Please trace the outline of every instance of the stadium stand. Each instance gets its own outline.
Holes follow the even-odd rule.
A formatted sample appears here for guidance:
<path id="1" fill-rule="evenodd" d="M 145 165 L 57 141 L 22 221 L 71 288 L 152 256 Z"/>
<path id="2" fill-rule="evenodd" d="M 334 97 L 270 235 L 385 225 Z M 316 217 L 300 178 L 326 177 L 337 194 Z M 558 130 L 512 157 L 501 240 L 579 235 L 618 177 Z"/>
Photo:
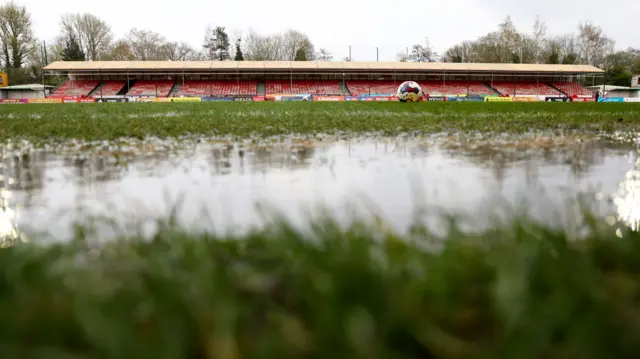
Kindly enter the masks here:
<path id="1" fill-rule="evenodd" d="M 139 80 L 135 82 L 135 83 L 127 93 L 128 96 L 147 96 L 164 97 L 168 97 L 169 94 L 174 84 L 174 81 L 155 81 Z"/>
<path id="2" fill-rule="evenodd" d="M 69 80 L 57 88 L 49 97 L 85 97 L 89 95 L 98 85 L 100 81 L 86 80 Z"/>
<path id="3" fill-rule="evenodd" d="M 247 95 L 257 95 L 257 81 L 185 81 L 175 95 L 178 96 L 199 96 L 203 97 L 208 96 Z"/>
<path id="4" fill-rule="evenodd" d="M 330 95 L 341 95 L 342 92 L 338 81 L 327 80 L 313 81 L 309 81 L 297 80 L 293 81 L 283 80 L 272 80 L 266 81 L 265 86 L 266 94 L 307 94 Z"/>
<path id="5" fill-rule="evenodd" d="M 514 82 L 493 82 L 492 86 L 499 94 L 511 96 L 560 96 L 564 95 L 557 90 L 543 83 L 529 82 L 518 82 L 514 84 Z"/>
<path id="6" fill-rule="evenodd" d="M 551 82 L 550 85 L 563 92 L 569 96 L 590 97 L 594 96 L 593 92 L 585 88 L 579 84 L 571 82 Z"/>
<path id="7" fill-rule="evenodd" d="M 126 81 L 103 81 L 101 85 L 94 90 L 91 95 L 92 97 L 109 96 L 115 96 L 126 86 Z"/>
<path id="8" fill-rule="evenodd" d="M 395 94 L 399 85 L 403 82 L 401 81 L 347 81 L 347 86 L 352 96 L 356 96 L 372 94 Z"/>
<path id="9" fill-rule="evenodd" d="M 420 84 L 425 94 L 438 96 L 439 95 L 464 95 L 468 94 L 473 95 L 495 95 L 494 91 L 479 81 L 421 81 Z"/>

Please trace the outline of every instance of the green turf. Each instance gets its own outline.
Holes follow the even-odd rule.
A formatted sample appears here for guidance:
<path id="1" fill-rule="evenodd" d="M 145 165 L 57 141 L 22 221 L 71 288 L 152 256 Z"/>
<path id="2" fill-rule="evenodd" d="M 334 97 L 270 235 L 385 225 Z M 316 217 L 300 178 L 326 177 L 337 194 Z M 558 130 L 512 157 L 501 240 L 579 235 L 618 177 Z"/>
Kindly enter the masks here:
<path id="1" fill-rule="evenodd" d="M 77 138 L 90 140 L 153 136 L 168 137 L 190 134 L 201 135 L 260 135 L 329 133 L 338 131 L 355 132 L 382 132 L 393 134 L 409 131 L 440 132 L 453 130 L 478 131 L 520 132 L 534 129 L 554 129 L 625 130 L 638 128 L 640 117 L 640 104 L 628 103 L 428 103 L 411 104 L 391 103 L 246 103 L 174 103 L 30 105 L 0 105 L 0 138 L 55 139 Z"/>
<path id="2" fill-rule="evenodd" d="M 43 246 L 23 244 L 0 251 L 0 350 L 3 358 L 150 358 L 161 359 L 206 358 L 364 358 L 368 359 L 433 358 L 574 358 L 578 359 L 635 358 L 640 351 L 640 234 L 624 233 L 622 240 L 615 235 L 615 228 L 591 224 L 592 236 L 573 241 L 570 234 L 519 220 L 472 236 L 452 229 L 444 239 L 431 235 L 423 228 L 416 228 L 411 236 L 405 237 L 357 223 L 347 230 L 340 230 L 330 219 L 314 222 L 312 234 L 303 234 L 281 222 L 261 232 L 239 238 L 188 235 L 168 227 L 150 242 L 130 238 L 107 246 L 100 251 L 83 239 L 83 230 L 72 243 Z"/>

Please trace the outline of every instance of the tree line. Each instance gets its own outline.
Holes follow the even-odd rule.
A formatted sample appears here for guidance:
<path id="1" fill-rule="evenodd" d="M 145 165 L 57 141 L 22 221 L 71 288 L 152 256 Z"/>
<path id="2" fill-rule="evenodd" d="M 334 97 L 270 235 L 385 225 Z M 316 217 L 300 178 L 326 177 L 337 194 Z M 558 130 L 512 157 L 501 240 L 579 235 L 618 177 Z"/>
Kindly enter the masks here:
<path id="1" fill-rule="evenodd" d="M 65 14 L 60 18 L 59 34 L 53 42 L 45 46 L 35 37 L 30 14 L 26 8 L 11 2 L 0 7 L 0 31 L 2 50 L 0 58 L 0 67 L 11 75 L 12 83 L 22 83 L 42 80 L 42 67 L 52 61 L 141 60 L 209 60 L 306 61 L 311 60 L 332 61 L 334 56 L 326 49 L 316 49 L 312 41 L 306 34 L 292 29 L 278 34 L 260 34 L 252 30 L 242 35 L 231 36 L 225 27 L 218 26 L 207 29 L 200 48 L 195 48 L 184 42 L 170 41 L 160 34 L 150 30 L 133 28 L 122 37 L 114 36 L 112 29 L 105 21 L 92 14 Z M 440 54 L 434 51 L 427 38 L 424 44 L 415 44 L 402 53 L 398 53 L 398 61 L 430 62 L 434 61 L 457 62 L 498 63 L 590 64 L 605 69 L 607 83 L 628 86 L 632 74 L 640 73 L 640 49 L 615 50 L 615 41 L 606 35 L 601 27 L 589 22 L 579 24 L 576 33 L 554 36 L 547 34 L 546 24 L 538 18 L 530 32 L 519 31 L 508 15 L 493 31 L 475 40 L 462 42 L 453 46 Z M 343 61 L 353 61 L 349 57 Z"/>
<path id="2" fill-rule="evenodd" d="M 427 38 L 424 44 L 415 44 L 407 52 L 397 54 L 398 61 L 431 62 L 436 61 L 478 63 L 523 63 L 546 64 L 581 64 L 592 65 L 605 70 L 604 83 L 629 87 L 632 74 L 640 74 L 640 49 L 630 48 L 623 50 L 616 50 L 614 40 L 606 35 L 601 27 L 591 22 L 579 23 L 575 33 L 556 35 L 547 34 L 547 25 L 538 17 L 530 31 L 519 31 L 509 15 L 493 31 L 474 40 L 454 45 L 441 54 L 433 50 Z"/>
<path id="3" fill-rule="evenodd" d="M 30 13 L 24 7 L 11 2 L 0 7 L 0 33 L 2 49 L 0 60 L 0 68 L 9 74 L 12 83 L 38 82 L 42 80 L 42 67 L 54 61 L 95 61 L 170 60 L 174 61 L 199 60 L 237 60 L 271 60 L 306 61 L 315 59 L 329 61 L 334 57 L 325 49 L 315 50 L 314 45 L 306 34 L 293 29 L 277 34 L 260 34 L 252 30 L 241 36 L 231 37 L 225 27 L 218 26 L 207 29 L 201 48 L 195 48 L 184 42 L 170 41 L 160 34 L 151 30 L 134 28 L 121 37 L 114 36 L 112 29 L 105 21 L 90 13 L 66 14 L 61 17 L 59 33 L 53 42 L 45 45 L 35 37 Z"/>

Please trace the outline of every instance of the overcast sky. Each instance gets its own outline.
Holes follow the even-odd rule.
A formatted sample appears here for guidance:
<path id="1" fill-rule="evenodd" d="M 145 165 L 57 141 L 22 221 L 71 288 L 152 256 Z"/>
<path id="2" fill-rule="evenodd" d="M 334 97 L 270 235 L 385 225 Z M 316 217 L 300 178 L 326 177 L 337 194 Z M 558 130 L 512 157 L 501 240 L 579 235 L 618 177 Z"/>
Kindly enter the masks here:
<path id="1" fill-rule="evenodd" d="M 428 36 L 435 50 L 441 52 L 448 47 L 464 40 L 472 40 L 495 29 L 497 24 L 507 15 L 511 15 L 519 30 L 530 30 L 537 15 L 548 24 L 548 33 L 559 34 L 574 32 L 580 21 L 590 20 L 603 28 L 606 34 L 615 39 L 617 48 L 640 47 L 638 25 L 640 21 L 640 0 L 617 0 L 612 7 L 605 2 L 593 0 L 537 0 L 533 1 L 493 0 L 413 1 L 397 0 L 339 0 L 302 1 L 286 0 L 236 1 L 206 0 L 14 0 L 16 4 L 25 5 L 31 13 L 36 34 L 40 39 L 51 40 L 58 34 L 60 16 L 65 13 L 90 12 L 109 23 L 118 38 L 134 27 L 156 31 L 173 41 L 183 40 L 200 49 L 207 26 L 225 26 L 232 35 L 251 28 L 261 33 L 275 33 L 291 28 L 307 33 L 317 48 L 325 47 L 338 59 L 348 56 L 348 46 L 352 45 L 352 57 L 357 61 L 376 61 L 376 45 L 380 50 L 380 61 L 393 61 L 398 52 Z M 9 0 L 0 0 L 1 5 Z"/>

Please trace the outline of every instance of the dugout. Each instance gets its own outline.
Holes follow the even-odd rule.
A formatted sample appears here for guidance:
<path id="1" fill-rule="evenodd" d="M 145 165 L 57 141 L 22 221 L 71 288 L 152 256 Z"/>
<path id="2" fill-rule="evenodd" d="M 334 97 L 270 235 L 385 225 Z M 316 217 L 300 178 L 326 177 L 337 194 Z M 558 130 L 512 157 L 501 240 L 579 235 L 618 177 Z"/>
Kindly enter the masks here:
<path id="1" fill-rule="evenodd" d="M 40 84 L 29 84 L 27 85 L 20 85 L 0 87 L 0 99 L 5 100 L 30 99 L 41 98 L 45 98 L 55 86 L 44 85 Z"/>

